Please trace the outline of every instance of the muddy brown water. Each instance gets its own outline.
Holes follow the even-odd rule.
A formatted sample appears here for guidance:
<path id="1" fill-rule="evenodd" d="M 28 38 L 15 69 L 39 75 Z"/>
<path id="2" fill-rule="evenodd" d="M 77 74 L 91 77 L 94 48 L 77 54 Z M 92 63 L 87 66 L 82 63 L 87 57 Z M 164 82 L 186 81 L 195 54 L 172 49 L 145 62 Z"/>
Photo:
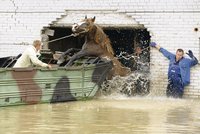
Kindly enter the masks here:
<path id="1" fill-rule="evenodd" d="M 164 97 L 147 97 L 143 98 L 137 97 L 130 98 L 124 97 L 114 97 L 110 96 L 108 97 L 103 97 L 96 99 L 85 101 L 77 101 L 64 103 L 50 104 L 43 104 L 22 106 L 4 107 L 0 107 L 0 134 L 24 134 L 28 133 L 33 134 L 53 134 L 57 133 L 70 134 L 133 134 L 177 134 L 200 133 L 200 100 L 188 99 L 172 99 Z"/>

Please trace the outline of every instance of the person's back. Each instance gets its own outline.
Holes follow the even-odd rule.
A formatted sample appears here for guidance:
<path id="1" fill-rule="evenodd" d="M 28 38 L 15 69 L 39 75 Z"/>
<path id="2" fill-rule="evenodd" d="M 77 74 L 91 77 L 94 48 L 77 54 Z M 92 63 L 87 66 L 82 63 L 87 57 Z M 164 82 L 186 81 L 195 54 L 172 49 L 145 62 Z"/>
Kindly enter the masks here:
<path id="1" fill-rule="evenodd" d="M 27 67 L 32 67 L 33 65 L 37 66 L 46 67 L 51 67 L 51 66 L 45 63 L 44 63 L 37 58 L 37 52 L 40 50 L 41 46 L 41 42 L 39 40 L 35 40 L 33 43 L 33 45 L 29 46 L 23 53 L 21 57 L 17 60 L 16 64 L 13 66 L 14 68 Z"/>

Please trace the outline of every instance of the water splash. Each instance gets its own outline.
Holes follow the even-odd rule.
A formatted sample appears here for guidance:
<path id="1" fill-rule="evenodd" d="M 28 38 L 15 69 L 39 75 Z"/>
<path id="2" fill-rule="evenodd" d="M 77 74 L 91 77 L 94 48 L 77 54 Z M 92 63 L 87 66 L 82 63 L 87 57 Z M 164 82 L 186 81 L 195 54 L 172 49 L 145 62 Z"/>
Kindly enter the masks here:
<path id="1" fill-rule="evenodd" d="M 149 80 L 148 76 L 143 74 L 139 72 L 133 72 L 133 73 L 125 77 L 115 76 L 112 80 L 108 80 L 103 83 L 100 89 L 101 93 L 104 95 L 122 94 L 126 96 L 134 96 L 138 95 L 143 96 L 149 94 Z"/>
<path id="2" fill-rule="evenodd" d="M 141 47 L 138 47 L 137 51 L 131 54 L 125 51 L 122 51 L 117 55 L 116 56 L 125 66 L 130 68 L 132 71 L 133 72 L 129 75 L 125 77 L 115 76 L 112 80 L 108 80 L 103 83 L 101 87 L 101 94 L 106 95 L 112 95 L 116 94 L 120 95 L 121 94 L 129 97 L 132 96 L 137 96 L 137 95 L 141 96 L 145 96 L 149 94 L 149 84 L 150 78 L 149 80 L 150 71 L 149 73 L 150 68 L 149 52 L 149 46 L 145 46 Z"/>

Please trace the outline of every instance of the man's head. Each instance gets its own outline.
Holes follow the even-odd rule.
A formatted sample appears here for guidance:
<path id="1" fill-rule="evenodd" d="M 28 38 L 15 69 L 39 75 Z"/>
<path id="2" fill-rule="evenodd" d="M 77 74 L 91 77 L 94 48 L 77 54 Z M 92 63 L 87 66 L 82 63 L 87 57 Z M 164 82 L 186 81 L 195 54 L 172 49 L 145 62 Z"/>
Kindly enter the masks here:
<path id="1" fill-rule="evenodd" d="M 39 40 L 34 40 L 33 45 L 36 49 L 38 52 L 41 48 L 41 41 Z"/>
<path id="2" fill-rule="evenodd" d="M 176 61 L 178 61 L 183 57 L 184 53 L 183 49 L 177 49 L 176 54 Z"/>

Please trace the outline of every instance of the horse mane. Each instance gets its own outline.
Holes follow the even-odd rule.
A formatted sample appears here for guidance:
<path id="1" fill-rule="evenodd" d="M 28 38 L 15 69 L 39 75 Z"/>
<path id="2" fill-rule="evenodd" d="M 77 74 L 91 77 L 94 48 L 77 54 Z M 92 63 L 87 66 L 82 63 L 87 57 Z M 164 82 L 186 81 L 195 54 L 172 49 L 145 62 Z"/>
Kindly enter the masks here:
<path id="1" fill-rule="evenodd" d="M 113 56 L 114 54 L 114 52 L 110 42 L 110 40 L 106 34 L 104 32 L 102 28 L 97 25 L 94 24 L 95 27 L 96 25 L 96 30 L 95 34 L 94 39 L 96 43 L 101 45 L 103 49 L 106 49 L 108 53 L 112 54 Z"/>

